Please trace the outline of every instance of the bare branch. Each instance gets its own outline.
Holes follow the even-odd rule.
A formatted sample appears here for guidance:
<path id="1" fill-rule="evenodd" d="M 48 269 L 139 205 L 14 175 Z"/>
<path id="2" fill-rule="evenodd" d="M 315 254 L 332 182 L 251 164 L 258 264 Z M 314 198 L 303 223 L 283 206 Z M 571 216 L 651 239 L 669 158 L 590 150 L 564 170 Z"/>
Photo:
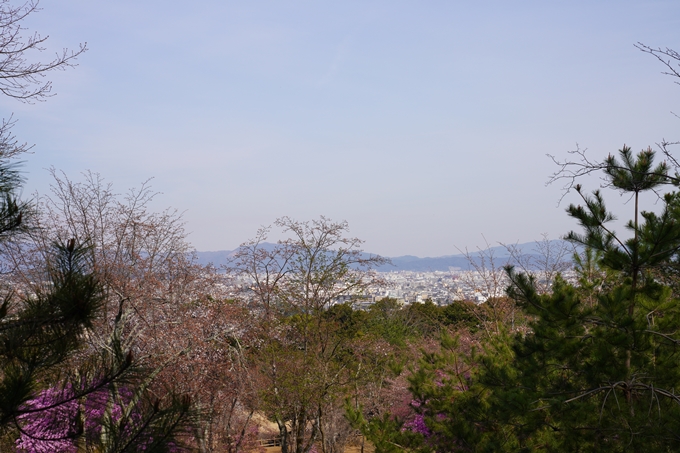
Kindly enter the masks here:
<path id="1" fill-rule="evenodd" d="M 605 159 L 601 161 L 592 161 L 586 154 L 587 148 L 582 149 L 577 145 L 576 149 L 567 153 L 571 156 L 564 160 L 560 160 L 552 154 L 545 154 L 558 166 L 558 170 L 551 174 L 545 186 L 550 185 L 559 181 L 564 183 L 562 187 L 563 192 L 558 201 L 558 206 L 569 192 L 579 186 L 577 180 L 583 177 L 603 171 L 622 170 L 629 170 L 622 166 L 613 165 Z M 667 147 L 676 143 L 663 141 L 659 146 L 664 155 L 676 169 L 675 175 L 648 172 L 648 176 L 656 176 L 664 178 L 666 184 L 680 185 L 680 176 L 677 171 L 680 167 L 677 160 L 668 151 Z M 612 185 L 607 177 L 600 177 L 601 182 L 600 187 L 605 188 L 612 187 Z"/>
<path id="2" fill-rule="evenodd" d="M 668 68 L 668 71 L 661 73 L 680 78 L 680 71 L 674 67 L 674 64 L 680 66 L 680 53 L 668 47 L 664 49 L 658 48 L 653 48 L 638 41 L 634 46 L 643 52 L 653 55 L 656 58 Z M 680 84 L 679 80 L 674 83 Z"/>
<path id="3" fill-rule="evenodd" d="M 74 60 L 88 49 L 86 43 L 80 44 L 77 50 L 73 51 L 66 49 L 56 53 L 53 59 L 43 62 L 35 62 L 28 59 L 28 54 L 40 53 L 46 49 L 42 45 L 47 41 L 48 37 L 35 33 L 26 37 L 22 33 L 27 30 L 20 24 L 30 15 L 40 11 L 39 0 L 29 0 L 19 7 L 11 5 L 9 0 L 0 0 L 0 92 L 7 96 L 24 102 L 43 101 L 47 98 L 54 95 L 51 82 L 43 80 L 47 73 L 53 70 L 62 70 L 76 65 Z"/>

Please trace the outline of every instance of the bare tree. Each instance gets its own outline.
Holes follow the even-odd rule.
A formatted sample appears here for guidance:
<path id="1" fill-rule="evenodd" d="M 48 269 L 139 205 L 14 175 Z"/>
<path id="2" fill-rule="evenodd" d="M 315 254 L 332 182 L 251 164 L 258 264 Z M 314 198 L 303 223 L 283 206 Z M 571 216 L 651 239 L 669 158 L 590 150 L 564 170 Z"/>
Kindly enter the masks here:
<path id="1" fill-rule="evenodd" d="M 507 262 L 499 263 L 499 258 L 495 256 L 495 251 L 484 238 L 486 245 L 486 249 L 480 250 L 473 254 L 467 250 L 463 251 L 459 249 L 468 261 L 471 270 L 462 273 L 461 278 L 466 287 L 475 292 L 477 299 L 473 313 L 488 336 L 499 333 L 502 325 L 514 314 L 514 305 L 505 295 L 505 290 L 509 282 L 504 267 Z"/>
<path id="2" fill-rule="evenodd" d="M 164 335 L 168 338 L 165 343 L 182 352 L 182 358 L 166 370 L 163 376 L 167 382 L 173 382 L 176 389 L 192 395 L 201 416 L 201 423 L 194 428 L 194 435 L 196 445 L 201 453 L 218 452 L 236 453 L 250 450 L 256 440 L 258 428 L 252 420 L 258 405 L 257 396 L 258 384 L 246 349 L 253 343 L 252 317 L 248 308 L 230 301 L 205 298 L 180 305 L 175 321 L 165 324 Z"/>
<path id="3" fill-rule="evenodd" d="M 75 59 L 87 50 L 86 44 L 80 44 L 78 50 L 72 51 L 65 49 L 57 53 L 53 59 L 41 62 L 29 60 L 28 56 L 45 50 L 44 45 L 49 36 L 42 36 L 36 32 L 24 36 L 26 30 L 22 25 L 28 16 L 40 11 L 38 0 L 29 0 L 19 6 L 12 5 L 11 0 L 0 0 L 0 92 L 9 97 L 26 102 L 41 101 L 53 95 L 51 81 L 43 79 L 47 73 L 53 70 L 62 70 L 75 65 Z"/>
<path id="4" fill-rule="evenodd" d="M 653 56 L 663 64 L 668 70 L 661 73 L 673 77 L 680 78 L 680 53 L 672 49 L 667 47 L 663 49 L 659 47 L 655 48 L 646 45 L 640 42 L 634 46 L 638 49 Z M 674 181 L 677 184 L 680 180 L 680 163 L 670 150 L 672 146 L 680 144 L 680 141 L 670 141 L 663 139 L 657 143 L 657 147 L 662 151 L 667 160 L 675 168 Z M 680 85 L 680 81 L 676 80 L 675 83 Z M 672 113 L 677 117 L 679 115 Z"/>
<path id="5" fill-rule="evenodd" d="M 318 440 L 324 451 L 333 451 L 335 443 L 344 442 L 334 410 L 345 393 L 350 391 L 353 374 L 342 357 L 348 357 L 347 340 L 335 323 L 325 317 L 326 311 L 342 296 L 359 296 L 382 279 L 372 270 L 388 260 L 378 256 L 364 254 L 361 249 L 362 240 L 345 236 L 349 225 L 345 222 L 334 222 L 324 217 L 310 222 L 299 222 L 284 216 L 274 224 L 289 238 L 274 244 L 266 244 L 268 228 L 260 230 L 255 239 L 242 245 L 231 264 L 231 270 L 243 283 L 245 301 L 253 308 L 253 324 L 259 322 L 260 338 L 252 347 L 253 359 L 261 379 L 260 397 L 265 413 L 279 428 L 283 453 L 307 453 Z"/>
<path id="6" fill-rule="evenodd" d="M 187 241 L 182 214 L 173 209 L 167 209 L 159 213 L 150 211 L 149 206 L 157 194 L 151 188 L 149 181 L 123 195 L 114 192 L 111 184 L 105 182 L 99 173 L 84 172 L 82 182 L 73 181 L 64 174 L 52 169 L 53 182 L 50 194 L 41 197 L 38 204 L 43 213 L 37 242 L 47 242 L 65 237 L 72 237 L 91 244 L 95 251 L 95 270 L 106 285 L 111 298 L 128 298 L 140 310 L 142 304 L 153 301 L 160 305 L 183 299 L 191 289 L 190 283 L 198 278 L 199 267 L 192 265 L 191 247 Z"/>
<path id="7" fill-rule="evenodd" d="M 549 292 L 554 280 L 557 275 L 566 271 L 572 267 L 571 259 L 575 250 L 573 245 L 565 241 L 553 241 L 548 238 L 547 234 L 543 234 L 543 239 L 535 242 L 536 243 L 530 254 L 520 249 L 517 244 L 503 245 L 509 253 L 511 257 L 510 264 L 514 266 L 521 272 L 534 276 L 537 290 L 541 293 L 545 293 Z"/>
<path id="8" fill-rule="evenodd" d="M 99 328 L 109 327 L 122 302 L 137 313 L 136 321 L 144 325 L 144 333 L 140 338 L 156 341 L 163 337 L 163 325 L 171 319 L 178 303 L 197 298 L 205 283 L 202 268 L 193 261 L 181 214 L 171 209 L 158 213 L 150 211 L 149 205 L 156 195 L 147 181 L 138 189 L 133 189 L 121 196 L 97 173 L 85 172 L 82 181 L 75 181 L 52 169 L 51 193 L 37 197 L 38 216 L 34 217 L 26 239 L 2 244 L 4 263 L 12 266 L 12 275 L 16 283 L 24 287 L 40 284 L 45 255 L 53 243 L 73 238 L 79 243 L 87 244 L 92 250 L 92 269 L 104 287 L 105 295 L 103 303 L 104 314 Z M 210 285 L 204 285 L 209 292 Z"/>
<path id="9" fill-rule="evenodd" d="M 290 270 L 288 264 L 295 252 L 288 245 L 281 243 L 274 247 L 267 247 L 267 239 L 272 227 L 263 227 L 258 230 L 255 237 L 240 245 L 230 262 L 226 267 L 227 272 L 235 276 L 240 283 L 245 300 L 255 305 L 254 309 L 263 311 L 265 318 L 270 318 L 276 310 L 279 300 L 277 295 L 279 290 L 279 284 Z"/>
<path id="10" fill-rule="evenodd" d="M 248 422 L 242 419 L 243 407 L 253 407 L 247 401 L 253 393 L 242 352 L 236 345 L 242 335 L 236 331 L 246 317 L 243 308 L 225 303 L 215 285 L 217 277 L 213 270 L 197 264 L 187 239 L 181 214 L 172 209 L 154 213 L 150 206 L 156 194 L 148 182 L 121 195 L 97 173 L 85 172 L 79 182 L 52 168 L 53 181 L 50 194 L 36 196 L 40 214 L 33 218 L 28 233 L 19 241 L 0 243 L 3 258 L 17 287 L 35 291 L 44 285 L 44 263 L 51 244 L 64 238 L 73 238 L 89 246 L 90 266 L 102 286 L 104 311 L 84 337 L 90 348 L 83 348 L 81 359 L 91 354 L 116 326 L 121 315 L 126 319 L 124 333 L 133 339 L 130 347 L 137 359 L 159 371 L 150 390 L 162 398 L 167 388 L 190 395 L 203 423 L 195 425 L 194 439 L 201 452 L 224 451 L 223 444 L 231 445 L 230 451 L 238 451 L 248 438 L 242 431 Z"/>
<path id="11" fill-rule="evenodd" d="M 602 171 L 620 170 L 625 171 L 625 167 L 613 165 L 612 154 L 602 160 L 594 160 L 587 155 L 587 149 L 580 148 L 577 143 L 576 149 L 568 152 L 569 156 L 563 160 L 549 154 L 548 155 L 559 168 L 550 177 L 547 184 L 563 182 L 563 195 L 560 201 L 572 189 L 577 187 L 577 180 L 587 175 L 598 174 Z M 680 53 L 670 48 L 655 48 L 639 42 L 634 46 L 641 51 L 653 56 L 667 68 L 661 73 L 680 79 Z M 652 175 L 663 178 L 666 184 L 680 185 L 680 162 L 670 149 L 674 145 L 680 144 L 680 142 L 663 139 L 655 145 L 663 154 L 668 165 L 672 166 L 675 170 L 673 174 L 667 173 Z M 601 187 L 611 187 L 611 182 L 601 176 Z M 675 80 L 675 84 L 680 84 L 680 80 Z M 647 148 L 646 152 L 652 152 L 651 148 Z"/>

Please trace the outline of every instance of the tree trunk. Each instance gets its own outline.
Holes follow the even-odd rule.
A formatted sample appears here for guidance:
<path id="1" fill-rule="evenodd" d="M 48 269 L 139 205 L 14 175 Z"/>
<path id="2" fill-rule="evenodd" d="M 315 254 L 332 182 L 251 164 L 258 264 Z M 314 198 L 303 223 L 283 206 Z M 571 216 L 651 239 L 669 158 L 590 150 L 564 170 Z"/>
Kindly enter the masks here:
<path id="1" fill-rule="evenodd" d="M 281 441 L 281 453 L 289 453 L 288 448 L 288 431 L 285 423 L 278 418 L 276 420 L 279 430 L 279 434 Z"/>

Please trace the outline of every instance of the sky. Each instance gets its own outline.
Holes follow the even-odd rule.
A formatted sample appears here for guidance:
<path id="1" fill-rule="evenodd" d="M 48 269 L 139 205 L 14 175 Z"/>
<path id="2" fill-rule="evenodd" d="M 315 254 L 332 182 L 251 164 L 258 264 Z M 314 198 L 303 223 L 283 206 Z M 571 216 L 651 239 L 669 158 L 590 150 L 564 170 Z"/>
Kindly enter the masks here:
<path id="1" fill-rule="evenodd" d="M 32 106 L 0 98 L 1 114 L 18 120 L 13 133 L 35 147 L 24 157 L 25 197 L 49 191 L 51 166 L 78 180 L 84 170 L 96 171 L 122 193 L 150 178 L 159 195 L 153 208 L 174 207 L 183 213 L 190 241 L 199 251 L 231 250 L 282 215 L 305 221 L 323 216 L 350 223 L 350 235 L 364 239 L 364 250 L 388 256 L 442 256 L 491 245 L 558 238 L 577 226 L 563 211 L 576 195 L 568 194 L 559 206 L 561 186 L 544 184 L 557 168 L 546 154 L 564 158 L 578 146 L 597 160 L 627 144 L 637 151 L 665 140 L 680 140 L 680 89 L 656 59 L 634 48 L 635 43 L 679 49 L 680 1 L 352 1 L 141 1 L 42 0 L 41 11 L 25 20 L 26 29 L 49 36 L 43 54 L 30 57 L 47 59 L 57 51 L 87 42 L 88 51 L 80 57 L 76 68 L 49 74 L 57 96 Z M 631 208 L 610 194 L 623 218 Z M 584 180 L 585 187 L 597 188 L 598 180 Z"/>

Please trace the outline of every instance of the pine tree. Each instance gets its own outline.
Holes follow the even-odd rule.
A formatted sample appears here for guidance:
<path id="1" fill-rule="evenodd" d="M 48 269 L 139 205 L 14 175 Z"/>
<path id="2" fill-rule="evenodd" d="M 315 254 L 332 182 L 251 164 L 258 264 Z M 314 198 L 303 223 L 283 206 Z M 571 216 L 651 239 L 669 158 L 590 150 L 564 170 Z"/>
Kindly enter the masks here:
<path id="1" fill-rule="evenodd" d="M 673 181 L 665 164 L 654 165 L 654 152 L 648 149 L 635 155 L 625 146 L 616 158 L 610 155 L 601 166 L 609 187 L 634 197 L 632 220 L 626 225 L 631 237 L 623 239 L 610 226 L 615 217 L 607 208 L 601 190 L 587 196 L 576 186 L 584 204 L 568 206 L 567 212 L 584 228 L 582 233 L 570 232 L 566 238 L 586 247 L 586 255 L 580 259 L 579 286 L 557 278 L 550 294 L 539 294 L 532 276 L 507 269 L 512 284 L 507 292 L 532 319 L 528 334 L 500 333 L 469 358 L 461 357 L 452 339 L 444 339 L 440 353 L 425 355 L 411 380 L 415 416 L 422 420 L 422 428 L 415 430 L 408 423 L 385 419 L 366 422 L 357 412 L 350 414 L 376 442 L 379 450 L 448 451 L 677 451 L 680 447 L 680 394 L 680 363 L 677 359 L 680 346 L 680 302 L 657 277 L 669 263 L 677 262 L 680 239 L 680 201 L 675 191 L 660 195 L 658 213 L 639 211 L 639 194 L 645 191 L 660 191 Z"/>

